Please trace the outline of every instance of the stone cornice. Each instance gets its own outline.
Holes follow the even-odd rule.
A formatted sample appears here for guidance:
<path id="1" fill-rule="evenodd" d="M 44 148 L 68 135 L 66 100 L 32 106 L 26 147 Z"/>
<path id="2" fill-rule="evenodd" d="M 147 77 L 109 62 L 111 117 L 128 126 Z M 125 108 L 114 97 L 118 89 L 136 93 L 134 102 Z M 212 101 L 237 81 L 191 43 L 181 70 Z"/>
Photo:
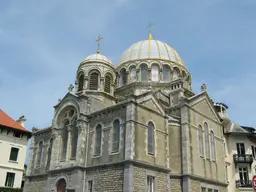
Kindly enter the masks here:
<path id="1" fill-rule="evenodd" d="M 208 179 L 204 177 L 202 177 L 192 174 L 174 174 L 170 173 L 170 178 L 178 178 L 187 177 L 191 179 L 198 180 L 202 182 L 203 182 L 215 185 L 219 185 L 225 187 L 229 186 L 227 185 L 229 184 L 218 180 Z"/>
<path id="2" fill-rule="evenodd" d="M 146 168 L 149 168 L 153 170 L 162 172 L 169 173 L 171 172 L 171 170 L 167 168 L 155 165 L 152 165 L 144 162 L 131 160 L 124 160 L 126 161 L 122 161 L 115 163 L 110 163 L 98 165 L 82 166 L 72 166 L 65 168 L 61 168 L 52 170 L 48 170 L 48 172 L 59 172 L 72 170 L 77 169 L 83 169 L 88 170 L 97 168 L 101 168 L 109 166 L 119 166 L 117 165 L 123 166 L 129 164 Z"/>

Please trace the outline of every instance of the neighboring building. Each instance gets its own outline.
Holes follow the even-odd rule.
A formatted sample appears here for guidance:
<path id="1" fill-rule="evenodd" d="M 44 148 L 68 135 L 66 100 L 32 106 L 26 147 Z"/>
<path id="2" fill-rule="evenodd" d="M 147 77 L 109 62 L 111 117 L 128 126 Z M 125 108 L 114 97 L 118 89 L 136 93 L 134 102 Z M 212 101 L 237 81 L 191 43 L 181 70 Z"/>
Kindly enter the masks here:
<path id="1" fill-rule="evenodd" d="M 115 68 L 112 62 L 98 51 L 84 59 L 79 65 L 76 76 L 74 94 L 71 85 L 68 93 L 56 104 L 52 125 L 43 129 L 33 128 L 27 174 L 24 190 L 26 192 L 43 191 L 47 192 L 51 191 L 100 192 L 122 192 L 140 192 L 144 191 L 151 192 L 227 192 L 228 184 L 225 173 L 225 159 L 223 125 L 220 116 L 206 91 L 206 86 L 202 85 L 200 93 L 196 94 L 191 90 L 191 76 L 180 56 L 172 47 L 161 41 L 153 40 L 150 33 L 148 39 L 135 43 L 124 52 Z"/>
<path id="2" fill-rule="evenodd" d="M 256 132 L 255 128 L 242 126 L 239 125 L 228 118 L 227 112 L 228 106 L 222 103 L 215 104 L 216 109 L 221 117 L 222 117 L 222 121 L 225 138 L 224 142 L 226 166 L 225 168 L 226 172 L 226 178 L 229 184 L 228 189 L 229 192 L 235 191 L 233 189 L 238 187 L 239 191 L 250 192 L 255 192 L 252 188 L 252 178 L 256 173 Z"/>
<path id="3" fill-rule="evenodd" d="M 17 121 L 14 120 L 1 110 L 0 111 L 0 153 L 1 151 L 0 160 L 0 187 L 6 187 L 21 188 L 22 182 L 22 178 L 24 170 L 24 166 L 26 155 L 28 141 L 31 136 L 31 132 L 24 128 L 24 123 L 25 119 L 24 116 L 20 117 Z"/>

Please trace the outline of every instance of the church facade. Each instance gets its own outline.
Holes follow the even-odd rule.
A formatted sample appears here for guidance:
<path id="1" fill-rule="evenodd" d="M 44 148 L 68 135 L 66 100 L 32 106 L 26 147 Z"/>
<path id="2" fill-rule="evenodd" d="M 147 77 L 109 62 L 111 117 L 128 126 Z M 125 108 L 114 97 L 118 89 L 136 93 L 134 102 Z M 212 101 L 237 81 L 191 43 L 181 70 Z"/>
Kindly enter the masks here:
<path id="1" fill-rule="evenodd" d="M 90 55 L 81 62 L 77 70 L 74 91 L 70 88 L 68 93 L 54 106 L 55 110 L 52 125 L 41 129 L 33 128 L 33 135 L 31 141 L 29 161 L 27 171 L 27 175 L 24 192 L 42 192 L 60 192 L 64 191 L 83 192 L 169 192 L 227 192 L 228 186 L 225 169 L 225 156 L 222 118 L 206 91 L 206 86 L 202 85 L 201 92 L 197 94 L 191 90 L 191 75 L 176 50 L 164 42 L 153 39 L 150 33 L 148 39 L 135 43 L 124 52 L 115 68 L 111 61 L 97 50 L 96 54 Z"/>

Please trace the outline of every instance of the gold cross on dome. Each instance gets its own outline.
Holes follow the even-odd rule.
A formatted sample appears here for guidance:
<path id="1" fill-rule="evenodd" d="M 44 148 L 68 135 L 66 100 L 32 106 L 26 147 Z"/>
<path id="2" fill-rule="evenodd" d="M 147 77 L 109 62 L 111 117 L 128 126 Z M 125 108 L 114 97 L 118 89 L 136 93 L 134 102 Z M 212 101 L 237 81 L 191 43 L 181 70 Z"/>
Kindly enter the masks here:
<path id="1" fill-rule="evenodd" d="M 150 22 L 149 22 L 148 26 L 145 28 L 149 29 L 149 34 L 151 32 L 151 28 L 154 24 Z"/>
<path id="2" fill-rule="evenodd" d="M 97 53 L 100 53 L 100 41 L 104 38 L 99 35 L 97 40 L 96 41 L 98 45 Z"/>

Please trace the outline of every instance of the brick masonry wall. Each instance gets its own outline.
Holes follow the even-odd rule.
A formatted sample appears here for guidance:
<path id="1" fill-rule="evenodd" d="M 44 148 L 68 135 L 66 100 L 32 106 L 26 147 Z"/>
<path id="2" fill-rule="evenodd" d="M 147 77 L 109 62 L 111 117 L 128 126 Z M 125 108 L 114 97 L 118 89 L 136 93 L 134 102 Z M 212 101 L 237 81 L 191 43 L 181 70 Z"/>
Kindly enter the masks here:
<path id="1" fill-rule="evenodd" d="M 147 179 L 147 175 L 149 172 L 153 174 L 155 174 L 155 179 L 157 188 L 157 192 L 166 192 L 168 191 L 168 187 L 167 174 L 165 173 L 160 172 L 147 169 L 143 168 L 137 167 L 134 166 L 134 191 L 137 192 L 145 192 L 146 190 Z"/>
<path id="2" fill-rule="evenodd" d="M 170 186 L 171 192 L 181 192 L 182 191 L 181 187 L 181 183 L 180 179 L 170 179 Z"/>
<path id="3" fill-rule="evenodd" d="M 87 190 L 87 185 L 89 180 L 93 180 L 94 190 L 94 191 L 101 192 L 121 192 L 123 191 L 124 169 L 122 166 L 109 166 L 107 167 L 101 168 L 97 168 L 92 170 L 88 170 L 87 173 L 87 177 L 86 188 Z"/>

